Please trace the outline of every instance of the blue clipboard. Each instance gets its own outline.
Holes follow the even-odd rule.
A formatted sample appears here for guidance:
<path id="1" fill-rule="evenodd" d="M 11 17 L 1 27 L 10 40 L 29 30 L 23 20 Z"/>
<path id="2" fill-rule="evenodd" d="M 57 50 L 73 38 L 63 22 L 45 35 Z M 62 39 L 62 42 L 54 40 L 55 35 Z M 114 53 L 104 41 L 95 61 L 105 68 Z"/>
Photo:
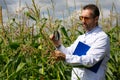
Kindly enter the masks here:
<path id="1" fill-rule="evenodd" d="M 87 52 L 90 48 L 91 47 L 86 44 L 81 42 L 79 42 L 73 54 L 74 55 L 83 56 L 81 55 L 86 55 Z M 89 68 L 86 69 L 92 70 L 91 71 L 96 73 L 98 70 L 103 60 L 104 59 L 101 60 L 93 66 Z"/>

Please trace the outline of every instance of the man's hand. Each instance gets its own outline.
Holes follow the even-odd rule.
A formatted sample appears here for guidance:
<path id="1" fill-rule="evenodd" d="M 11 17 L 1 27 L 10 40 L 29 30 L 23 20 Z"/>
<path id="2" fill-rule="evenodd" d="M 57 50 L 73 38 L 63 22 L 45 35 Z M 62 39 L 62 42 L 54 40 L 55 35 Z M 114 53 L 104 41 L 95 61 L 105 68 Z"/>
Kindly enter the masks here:
<path id="1" fill-rule="evenodd" d="M 52 55 L 55 60 L 58 61 L 62 60 L 65 61 L 65 56 L 66 58 L 65 54 L 57 50 L 56 49 Z"/>
<path id="2" fill-rule="evenodd" d="M 50 40 L 52 40 L 55 46 L 57 47 L 61 45 L 61 41 L 59 40 L 55 40 L 55 35 L 53 34 L 49 36 Z"/>

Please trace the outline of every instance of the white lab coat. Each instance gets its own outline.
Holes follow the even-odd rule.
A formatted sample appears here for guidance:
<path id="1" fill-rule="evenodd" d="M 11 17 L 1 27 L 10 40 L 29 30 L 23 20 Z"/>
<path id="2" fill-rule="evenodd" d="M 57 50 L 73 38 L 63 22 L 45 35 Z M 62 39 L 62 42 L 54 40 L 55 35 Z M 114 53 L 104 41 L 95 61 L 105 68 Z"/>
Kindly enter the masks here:
<path id="1" fill-rule="evenodd" d="M 71 80 L 78 80 L 78 76 L 80 79 L 81 80 L 105 80 L 105 76 L 106 68 L 107 65 L 105 64 L 108 62 L 110 53 L 110 49 L 109 38 L 106 34 L 107 33 L 103 32 L 101 28 L 97 26 L 98 27 L 96 27 L 92 30 L 84 34 L 79 36 L 71 46 L 66 48 L 63 45 L 57 49 L 61 51 L 65 54 L 66 54 L 66 62 L 74 66 L 77 65 L 85 65 L 83 66 L 91 67 L 99 61 L 103 59 L 103 60 L 97 72 L 98 73 L 95 73 L 85 68 L 82 68 L 74 67 L 72 71 L 72 75 Z M 90 46 L 91 48 L 87 51 L 86 55 L 79 56 L 75 55 L 72 55 L 79 41 L 80 41 Z"/>

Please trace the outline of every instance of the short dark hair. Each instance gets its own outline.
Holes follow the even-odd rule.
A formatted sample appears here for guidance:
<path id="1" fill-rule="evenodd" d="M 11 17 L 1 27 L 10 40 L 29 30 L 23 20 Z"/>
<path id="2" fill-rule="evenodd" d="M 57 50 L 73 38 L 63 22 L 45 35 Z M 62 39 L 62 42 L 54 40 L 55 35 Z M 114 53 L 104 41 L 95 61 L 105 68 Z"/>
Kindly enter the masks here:
<path id="1" fill-rule="evenodd" d="M 84 5 L 83 10 L 88 9 L 92 10 L 93 12 L 93 17 L 97 17 L 98 16 L 99 18 L 100 13 L 98 7 L 94 4 L 89 4 L 85 6 Z"/>

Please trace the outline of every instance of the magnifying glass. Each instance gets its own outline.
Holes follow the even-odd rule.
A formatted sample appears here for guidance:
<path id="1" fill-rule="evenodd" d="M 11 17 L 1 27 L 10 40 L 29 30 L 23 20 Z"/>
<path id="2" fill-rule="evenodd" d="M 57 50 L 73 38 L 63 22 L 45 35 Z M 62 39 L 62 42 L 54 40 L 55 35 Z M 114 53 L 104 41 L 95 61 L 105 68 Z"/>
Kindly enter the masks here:
<path id="1" fill-rule="evenodd" d="M 54 40 L 58 41 L 59 39 L 60 41 L 60 33 L 58 31 L 54 31 L 53 35 L 54 33 Z"/>

